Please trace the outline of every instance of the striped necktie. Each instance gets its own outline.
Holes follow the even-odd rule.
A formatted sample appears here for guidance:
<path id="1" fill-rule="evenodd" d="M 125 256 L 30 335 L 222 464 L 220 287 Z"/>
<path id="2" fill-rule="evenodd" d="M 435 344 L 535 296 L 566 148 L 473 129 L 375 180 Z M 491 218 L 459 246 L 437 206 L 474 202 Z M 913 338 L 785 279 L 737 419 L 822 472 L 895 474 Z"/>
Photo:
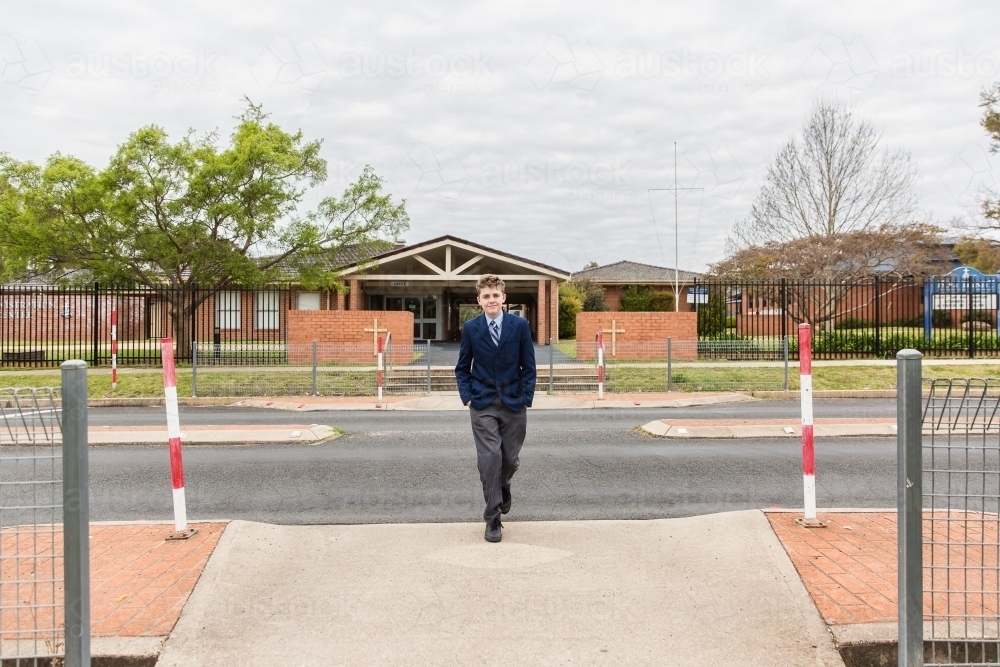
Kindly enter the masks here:
<path id="1" fill-rule="evenodd" d="M 498 326 L 495 320 L 492 320 L 490 324 L 491 336 L 495 345 L 499 346 L 499 339 L 500 335 Z"/>

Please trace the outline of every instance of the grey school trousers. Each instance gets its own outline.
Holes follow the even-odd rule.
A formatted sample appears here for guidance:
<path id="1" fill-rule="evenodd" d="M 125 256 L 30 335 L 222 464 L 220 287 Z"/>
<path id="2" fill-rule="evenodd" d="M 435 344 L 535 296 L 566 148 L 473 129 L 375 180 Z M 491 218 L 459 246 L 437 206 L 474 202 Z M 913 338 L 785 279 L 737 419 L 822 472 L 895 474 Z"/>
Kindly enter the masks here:
<path id="1" fill-rule="evenodd" d="M 498 397 L 486 408 L 479 410 L 470 406 L 472 429 L 477 451 L 477 462 L 482 484 L 486 507 L 483 514 L 484 519 L 489 522 L 499 516 L 502 499 L 501 488 L 509 488 L 514 474 L 519 468 L 519 455 L 526 433 L 526 409 L 515 412 L 506 407 Z"/>

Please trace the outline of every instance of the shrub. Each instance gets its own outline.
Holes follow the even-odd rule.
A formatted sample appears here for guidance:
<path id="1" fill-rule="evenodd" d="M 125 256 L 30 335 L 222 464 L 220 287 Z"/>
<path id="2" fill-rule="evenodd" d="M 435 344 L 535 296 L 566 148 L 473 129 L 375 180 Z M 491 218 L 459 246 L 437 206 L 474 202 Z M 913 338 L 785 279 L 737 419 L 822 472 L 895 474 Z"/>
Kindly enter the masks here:
<path id="1" fill-rule="evenodd" d="M 837 322 L 835 326 L 836 330 L 861 329 L 865 329 L 873 327 L 873 322 L 864 318 L 850 317 L 851 318 L 846 318 Z"/>
<path id="2" fill-rule="evenodd" d="M 992 315 L 989 311 L 975 310 L 970 313 L 968 312 L 962 314 L 960 321 L 962 323 L 967 323 L 970 319 L 975 322 L 984 322 L 992 324 Z"/>
<path id="3" fill-rule="evenodd" d="M 885 326 L 890 327 L 924 328 L 924 318 L 922 315 L 918 315 L 907 318 L 898 318 L 887 322 Z"/>
<path id="4" fill-rule="evenodd" d="M 699 335 L 715 338 L 725 333 L 728 325 L 728 319 L 726 313 L 726 298 L 720 290 L 714 289 L 709 292 L 708 302 L 698 306 L 697 325 Z M 733 325 L 735 328 L 735 317 L 733 317 Z"/>
<path id="5" fill-rule="evenodd" d="M 648 286 L 640 285 L 629 285 L 623 290 L 620 301 L 621 305 L 621 310 L 627 312 L 650 312 L 652 309 L 652 298 Z"/>
<path id="6" fill-rule="evenodd" d="M 583 304 L 578 295 L 569 290 L 564 294 L 562 289 L 560 289 L 559 304 L 559 331 L 560 337 L 569 338 L 575 337 L 576 333 L 576 315 L 583 310 Z"/>
<path id="7" fill-rule="evenodd" d="M 675 305 L 673 293 L 662 291 L 655 291 L 650 294 L 650 310 L 654 312 L 670 312 L 674 311 Z"/>
<path id="8" fill-rule="evenodd" d="M 936 328 L 946 328 L 951 326 L 951 316 L 949 311 L 941 310 L 934 310 L 932 313 L 932 326 Z"/>

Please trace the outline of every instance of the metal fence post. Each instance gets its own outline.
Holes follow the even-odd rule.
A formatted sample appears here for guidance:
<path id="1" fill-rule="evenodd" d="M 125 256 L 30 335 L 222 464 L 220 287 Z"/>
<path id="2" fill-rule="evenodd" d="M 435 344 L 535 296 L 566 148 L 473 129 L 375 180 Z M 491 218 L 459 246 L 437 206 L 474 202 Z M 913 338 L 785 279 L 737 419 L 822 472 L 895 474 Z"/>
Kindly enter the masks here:
<path id="1" fill-rule="evenodd" d="M 667 339 L 667 391 L 668 393 L 672 391 L 672 340 L 669 336 Z"/>
<path id="2" fill-rule="evenodd" d="M 788 335 L 783 335 L 783 350 L 784 372 L 783 388 L 785 392 L 789 391 L 789 352 Z"/>
<path id="3" fill-rule="evenodd" d="M 198 345 L 197 340 L 192 340 L 192 397 L 197 397 L 197 381 Z"/>
<path id="4" fill-rule="evenodd" d="M 921 667 L 923 662 L 922 519 L 922 399 L 921 394 L 922 354 L 912 348 L 897 352 L 897 511 L 898 533 L 898 625 L 899 667 Z"/>
<path id="5" fill-rule="evenodd" d="M 311 348 L 312 358 L 312 371 L 311 375 L 312 379 L 312 396 L 318 396 L 317 373 L 317 341 L 313 339 Z"/>
<path id="6" fill-rule="evenodd" d="M 554 392 L 554 380 L 553 376 L 554 372 L 553 365 L 554 367 L 554 350 L 553 339 L 549 338 L 549 368 L 548 389 L 548 393 L 551 394 Z"/>
<path id="7" fill-rule="evenodd" d="M 65 667 L 90 667 L 90 604 L 89 529 L 87 381 L 87 363 L 72 359 L 61 364 L 62 386 L 62 424 L 64 560 Z"/>
<path id="8" fill-rule="evenodd" d="M 93 324 L 92 328 L 93 348 L 92 364 L 97 367 L 100 361 L 99 347 L 100 338 L 99 334 L 100 328 L 100 323 L 101 319 L 99 313 L 99 284 L 95 281 L 94 288 L 92 318 Z"/>
<path id="9" fill-rule="evenodd" d="M 426 356 L 427 364 L 426 362 L 427 374 L 427 391 L 428 395 L 431 394 L 432 389 L 431 368 L 430 354 L 431 352 L 431 343 L 428 338 L 426 349 Z"/>

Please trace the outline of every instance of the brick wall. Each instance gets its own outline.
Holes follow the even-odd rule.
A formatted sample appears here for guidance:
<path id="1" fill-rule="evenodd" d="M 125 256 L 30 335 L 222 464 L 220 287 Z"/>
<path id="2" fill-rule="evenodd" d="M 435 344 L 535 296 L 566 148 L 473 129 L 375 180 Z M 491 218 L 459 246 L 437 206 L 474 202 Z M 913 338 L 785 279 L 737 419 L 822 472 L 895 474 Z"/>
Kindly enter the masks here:
<path id="1" fill-rule="evenodd" d="M 543 280 L 538 280 L 537 299 L 536 338 L 536 343 L 541 344 L 547 343 L 549 334 L 548 327 L 549 310 L 547 300 L 548 294 L 547 281 Z"/>
<path id="2" fill-rule="evenodd" d="M 616 334 L 618 344 L 625 344 L 620 349 L 620 354 L 626 350 L 629 358 L 662 358 L 664 351 L 658 347 L 628 349 L 628 342 L 664 342 L 668 337 L 675 341 L 697 341 L 697 313 L 627 312 L 582 312 L 577 315 L 577 358 L 582 359 L 592 359 L 594 355 L 593 344 L 598 330 L 611 330 L 613 320 L 616 328 L 625 332 Z M 696 349 L 684 345 L 682 349 L 693 359 L 696 355 Z M 611 335 L 605 333 L 605 349 L 611 349 Z M 674 358 L 682 358 L 675 349 Z"/>
<path id="3" fill-rule="evenodd" d="M 378 319 L 378 328 L 391 331 L 395 350 L 393 362 L 398 363 L 410 363 L 413 340 L 413 313 L 401 311 L 288 311 L 288 324 L 289 363 L 309 363 L 311 359 L 311 344 L 314 340 L 320 345 L 352 345 L 338 354 L 334 351 L 320 349 L 319 362 L 342 361 L 364 361 L 357 358 L 360 351 L 370 348 L 374 354 L 373 334 L 363 330 L 373 328 L 373 320 Z"/>

